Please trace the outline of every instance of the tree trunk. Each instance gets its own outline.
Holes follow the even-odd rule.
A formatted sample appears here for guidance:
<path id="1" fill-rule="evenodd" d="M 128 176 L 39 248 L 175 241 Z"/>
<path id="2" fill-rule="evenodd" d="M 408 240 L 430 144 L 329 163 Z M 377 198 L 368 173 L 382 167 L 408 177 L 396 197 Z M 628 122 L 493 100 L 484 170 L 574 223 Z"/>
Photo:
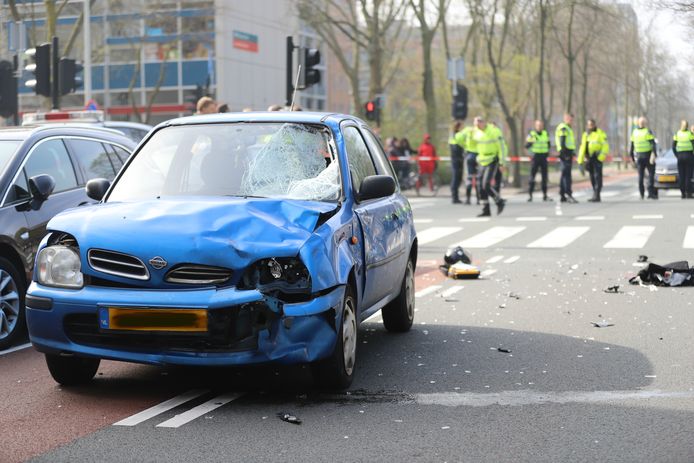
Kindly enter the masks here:
<path id="1" fill-rule="evenodd" d="M 544 75 L 545 69 L 546 28 L 547 18 L 547 0 L 539 0 L 540 16 L 540 30 L 539 57 L 540 61 L 539 66 L 538 85 L 539 95 L 540 117 L 546 127 L 548 127 L 548 120 L 545 103 Z"/>
<path id="2" fill-rule="evenodd" d="M 426 108 L 426 123 L 427 131 L 435 141 L 437 139 L 436 135 L 437 131 L 436 122 L 437 118 L 433 76 L 431 52 L 431 47 L 434 34 L 430 31 L 426 31 L 422 30 L 423 63 L 424 67 L 423 72 L 423 96 Z"/>
<path id="3" fill-rule="evenodd" d="M 575 3 L 571 2 L 569 21 L 567 29 L 567 53 L 568 75 L 567 102 L 566 107 L 566 111 L 570 113 L 572 112 L 574 85 L 574 66 L 575 58 L 573 50 L 573 27 L 575 8 Z"/>

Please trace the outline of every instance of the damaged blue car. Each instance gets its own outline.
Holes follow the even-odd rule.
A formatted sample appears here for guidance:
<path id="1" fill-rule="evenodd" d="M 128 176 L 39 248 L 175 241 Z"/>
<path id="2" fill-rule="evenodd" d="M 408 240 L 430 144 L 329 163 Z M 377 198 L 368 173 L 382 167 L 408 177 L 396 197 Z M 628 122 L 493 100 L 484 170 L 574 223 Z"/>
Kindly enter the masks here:
<path id="1" fill-rule="evenodd" d="M 345 115 L 297 112 L 278 112 L 196 116 L 171 120 L 156 127 L 132 155 L 112 184 L 101 178 L 87 183 L 87 194 L 100 203 L 63 212 L 48 222 L 48 233 L 39 246 L 33 278 L 25 302 L 31 343 L 44 354 L 53 379 L 67 386 L 91 381 L 102 359 L 162 365 L 228 366 L 275 362 L 287 364 L 310 363 L 318 385 L 345 389 L 351 382 L 355 372 L 359 323 L 380 310 L 387 330 L 401 333 L 410 329 L 414 315 L 414 278 L 418 247 L 410 204 L 400 192 L 391 166 L 375 134 L 359 119 Z"/>

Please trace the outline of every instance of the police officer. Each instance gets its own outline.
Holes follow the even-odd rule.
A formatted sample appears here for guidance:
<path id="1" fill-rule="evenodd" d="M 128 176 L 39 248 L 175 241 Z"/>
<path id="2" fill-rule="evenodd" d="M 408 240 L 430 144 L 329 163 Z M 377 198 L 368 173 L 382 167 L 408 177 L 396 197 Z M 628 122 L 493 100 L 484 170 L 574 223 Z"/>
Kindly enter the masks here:
<path id="1" fill-rule="evenodd" d="M 563 117 L 563 122 L 558 125 L 555 132 L 555 142 L 559 155 L 561 168 L 560 187 L 560 197 L 561 202 L 577 203 L 578 201 L 573 198 L 572 193 L 572 179 L 571 175 L 572 163 L 576 147 L 574 133 L 571 125 L 573 121 L 573 114 L 565 113 Z"/>
<path id="2" fill-rule="evenodd" d="M 466 199 L 465 204 L 471 204 L 471 197 L 473 185 L 474 183 L 476 198 L 476 205 L 480 203 L 479 183 L 477 180 L 478 171 L 477 160 L 477 150 L 476 145 L 472 136 L 476 127 L 472 126 L 465 126 L 456 136 L 457 140 L 463 147 L 465 151 L 465 162 L 467 170 L 466 185 Z"/>
<path id="3" fill-rule="evenodd" d="M 528 202 L 533 201 L 533 194 L 535 186 L 535 178 L 539 169 L 541 175 L 541 187 L 543 195 L 543 201 L 552 201 L 547 195 L 548 173 L 548 166 L 547 159 L 550 148 L 550 142 L 548 133 L 544 128 L 544 123 L 540 120 L 535 120 L 534 125 L 534 129 L 530 130 L 527 137 L 525 146 L 532 155 L 531 171 L 529 179 L 529 195 Z"/>
<path id="4" fill-rule="evenodd" d="M 451 160 L 452 177 L 451 184 L 452 204 L 460 204 L 461 202 L 459 198 L 459 188 L 461 184 L 464 166 L 463 163 L 463 144 L 457 137 L 458 133 L 460 133 L 462 125 L 458 120 L 453 125 L 451 134 L 449 138 L 449 145 Z"/>
<path id="5" fill-rule="evenodd" d="M 682 199 L 689 198 L 694 198 L 692 190 L 692 172 L 694 169 L 694 133 L 689 129 L 689 125 L 686 120 L 682 120 L 680 130 L 673 136 L 673 151 L 677 158 L 679 185 Z"/>
<path id="6" fill-rule="evenodd" d="M 586 163 L 586 168 L 589 172 L 591 183 L 593 190 L 593 195 L 589 202 L 601 202 L 600 195 L 603 183 L 603 163 L 609 152 L 609 146 L 606 133 L 602 130 L 598 128 L 594 119 L 588 119 L 585 132 L 583 133 L 577 162 L 580 166 Z"/>
<path id="7" fill-rule="evenodd" d="M 484 118 L 477 116 L 474 121 L 475 127 L 472 136 L 477 149 L 477 163 L 480 169 L 479 174 L 481 201 L 483 205 L 483 210 L 477 217 L 487 217 L 491 215 L 489 201 L 491 195 L 497 206 L 497 214 L 501 214 L 505 206 L 505 200 L 501 198 L 500 194 L 492 185 L 495 179 L 498 170 L 504 161 L 503 152 L 505 144 L 502 132 L 491 123 L 487 124 Z"/>
<path id="8" fill-rule="evenodd" d="M 648 187 L 648 199 L 658 199 L 654 185 L 655 167 L 655 162 L 654 157 L 657 152 L 657 148 L 654 134 L 647 126 L 648 122 L 645 117 L 640 117 L 638 121 L 638 128 L 634 129 L 631 135 L 630 155 L 638 170 L 638 186 L 641 199 L 644 199 L 645 190 L 644 185 L 644 180 L 645 172 L 647 169 L 649 174 Z"/>

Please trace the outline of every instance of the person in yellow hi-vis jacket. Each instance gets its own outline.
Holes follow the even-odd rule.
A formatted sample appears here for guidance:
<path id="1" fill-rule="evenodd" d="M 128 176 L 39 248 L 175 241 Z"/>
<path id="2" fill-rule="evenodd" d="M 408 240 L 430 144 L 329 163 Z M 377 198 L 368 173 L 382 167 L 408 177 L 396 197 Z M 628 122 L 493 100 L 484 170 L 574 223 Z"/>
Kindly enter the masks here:
<path id="1" fill-rule="evenodd" d="M 692 173 L 694 170 L 694 133 L 689 129 L 689 125 L 686 120 L 682 120 L 680 130 L 674 134 L 673 141 L 673 151 L 677 158 L 678 173 L 679 185 L 682 199 L 694 197 L 692 185 Z"/>
<path id="2" fill-rule="evenodd" d="M 502 166 L 505 161 L 505 144 L 501 130 L 492 124 L 488 124 L 483 117 L 479 116 L 474 119 L 475 129 L 472 136 L 477 149 L 477 162 L 480 169 L 479 176 L 481 200 L 483 207 L 483 211 L 477 217 L 487 217 L 491 215 L 489 201 L 490 197 L 495 201 L 497 208 L 497 214 L 501 214 L 505 206 L 506 201 L 502 198 L 500 194 L 494 187 L 493 183 L 496 178 L 497 170 Z"/>
<path id="3" fill-rule="evenodd" d="M 578 164 L 581 165 L 585 164 L 590 176 L 591 183 L 593 190 L 593 197 L 587 201 L 591 202 L 601 202 L 600 195 L 603 183 L 603 163 L 609 153 L 609 146 L 606 133 L 601 129 L 598 128 L 594 119 L 588 119 L 585 132 L 583 133 L 578 156 Z"/>

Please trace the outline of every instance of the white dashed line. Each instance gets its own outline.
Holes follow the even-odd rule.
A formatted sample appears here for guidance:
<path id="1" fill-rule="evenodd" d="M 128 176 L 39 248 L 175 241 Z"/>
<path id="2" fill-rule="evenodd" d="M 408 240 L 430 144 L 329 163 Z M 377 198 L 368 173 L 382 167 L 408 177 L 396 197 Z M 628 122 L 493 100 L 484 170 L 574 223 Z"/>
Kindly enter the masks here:
<path id="1" fill-rule="evenodd" d="M 520 258 L 520 256 L 512 256 L 504 261 L 505 264 L 511 264 L 519 260 Z"/>
<path id="2" fill-rule="evenodd" d="M 645 220 L 652 219 L 663 219 L 663 215 L 661 214 L 645 214 L 641 215 L 633 215 L 631 219 L 640 220 L 647 219 Z"/>
<path id="3" fill-rule="evenodd" d="M 492 264 L 500 261 L 505 257 L 502 255 L 498 255 L 490 258 L 485 262 L 488 264 Z"/>
<path id="4" fill-rule="evenodd" d="M 577 216 L 574 220 L 581 221 L 601 221 L 605 219 L 605 217 L 603 216 Z"/>
<path id="5" fill-rule="evenodd" d="M 516 221 L 523 222 L 535 222 L 546 221 L 547 217 L 540 216 L 534 217 L 530 216 L 532 217 L 520 217 L 516 218 Z"/>
<path id="6" fill-rule="evenodd" d="M 177 428 L 196 419 L 197 418 L 210 412 L 226 404 L 243 396 L 243 393 L 227 393 L 214 398 L 187 411 L 157 425 L 156 427 Z"/>
<path id="7" fill-rule="evenodd" d="M 414 224 L 428 224 L 433 222 L 433 219 L 427 218 L 424 218 L 420 219 L 415 219 L 413 220 Z"/>
<path id="8" fill-rule="evenodd" d="M 490 276 L 496 273 L 497 273 L 498 270 L 496 269 L 489 269 L 481 272 L 481 276 L 484 277 Z"/>
<path id="9" fill-rule="evenodd" d="M 490 221 L 490 217 L 474 217 L 472 218 L 462 218 L 458 220 L 458 222 L 463 223 L 471 223 L 486 222 Z"/>
<path id="10" fill-rule="evenodd" d="M 441 294 L 441 296 L 445 298 L 452 296 L 464 288 L 463 286 L 454 286 L 444 290 Z"/>
<path id="11" fill-rule="evenodd" d="M 433 293 L 439 290 L 443 286 L 439 285 L 433 285 L 426 288 L 416 292 L 415 295 L 416 298 L 420 298 Z"/>
<path id="12" fill-rule="evenodd" d="M 114 423 L 115 426 L 134 426 L 174 408 L 201 396 L 209 392 L 209 390 L 192 390 L 149 408 L 136 414 Z"/>

